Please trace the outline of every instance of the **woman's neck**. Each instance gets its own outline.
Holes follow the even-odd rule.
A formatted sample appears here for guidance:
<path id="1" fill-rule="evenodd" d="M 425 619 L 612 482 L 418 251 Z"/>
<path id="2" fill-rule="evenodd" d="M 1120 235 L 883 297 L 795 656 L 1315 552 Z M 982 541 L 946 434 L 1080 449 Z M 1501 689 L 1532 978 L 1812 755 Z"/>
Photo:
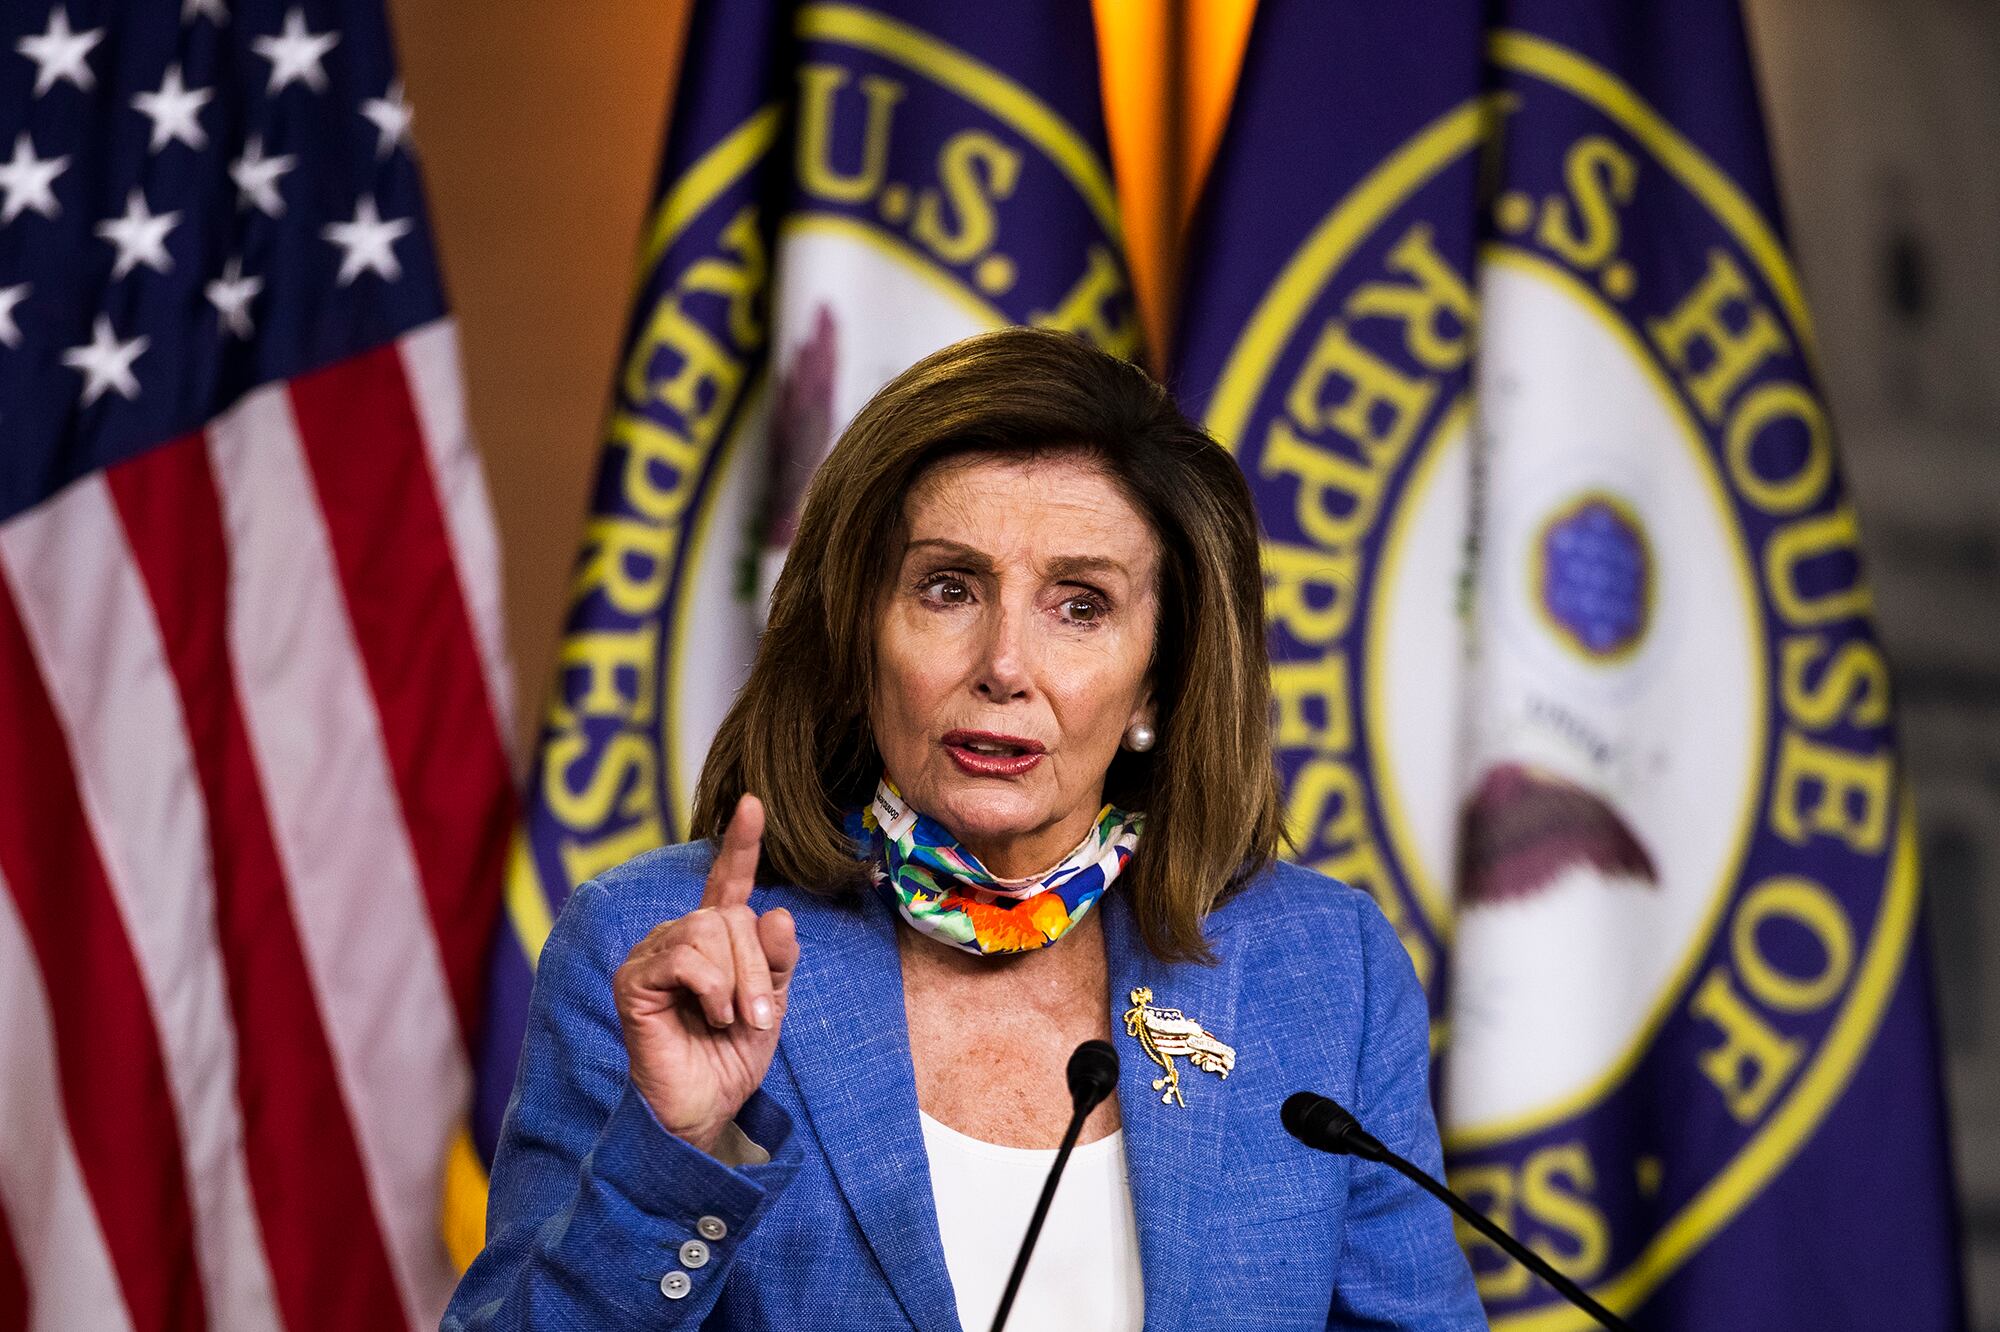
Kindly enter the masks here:
<path id="1" fill-rule="evenodd" d="M 1068 1058 L 1080 1041 L 1112 1037 L 1108 966 L 1101 914 L 1094 913 L 1056 943 L 1018 955 L 976 956 L 941 944 L 910 928 L 899 931 L 906 1014 L 920 1108 L 933 1118 L 976 1139 L 1005 1146 L 1044 1149 L 1058 1145 L 1067 1122 L 1070 1100 L 1064 1076 Z M 1120 1127 L 1118 1101 L 1114 1095 L 1098 1107 L 1086 1122 L 1080 1141 L 1092 1142 Z"/>

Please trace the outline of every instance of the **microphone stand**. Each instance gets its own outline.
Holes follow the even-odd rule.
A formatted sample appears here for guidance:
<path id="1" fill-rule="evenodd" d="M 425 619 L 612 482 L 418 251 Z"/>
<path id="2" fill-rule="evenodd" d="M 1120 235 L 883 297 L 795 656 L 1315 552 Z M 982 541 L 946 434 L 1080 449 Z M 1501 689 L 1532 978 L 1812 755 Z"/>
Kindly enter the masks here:
<path id="1" fill-rule="evenodd" d="M 1117 1052 L 1105 1041 L 1095 1040 L 1082 1043 L 1072 1055 L 1066 1071 L 1073 1102 L 1072 1115 L 1031 1218 L 991 1326 L 991 1332 L 1002 1332 L 1020 1287 L 1033 1250 L 1050 1209 L 1063 1170 L 1090 1112 L 1115 1089 L 1118 1073 Z"/>
<path id="2" fill-rule="evenodd" d="M 1633 1332 L 1632 1327 L 1540 1256 L 1474 1208 L 1452 1190 L 1369 1134 L 1349 1112 L 1329 1098 L 1303 1090 L 1287 1099 L 1280 1114 L 1286 1129 L 1303 1144 L 1329 1153 L 1351 1155 L 1386 1164 L 1450 1208 L 1457 1215 L 1607 1329 L 1617 1332 Z"/>

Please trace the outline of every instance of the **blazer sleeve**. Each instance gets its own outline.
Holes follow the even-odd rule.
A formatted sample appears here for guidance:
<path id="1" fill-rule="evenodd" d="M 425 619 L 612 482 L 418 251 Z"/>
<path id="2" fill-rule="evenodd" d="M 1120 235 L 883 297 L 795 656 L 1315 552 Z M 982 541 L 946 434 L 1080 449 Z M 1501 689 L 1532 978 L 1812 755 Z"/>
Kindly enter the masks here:
<path id="1" fill-rule="evenodd" d="M 739 1127 L 771 1153 L 770 1163 L 731 1169 L 664 1130 L 631 1082 L 611 988 L 612 975 L 628 950 L 611 890 L 595 880 L 571 895 L 540 956 L 518 1077 L 491 1172 L 486 1247 L 463 1277 L 442 1322 L 445 1332 L 521 1329 L 696 1328 L 710 1313 L 743 1242 L 798 1168 L 801 1151 L 787 1113 L 759 1090 L 736 1116 Z M 677 1271 L 688 1279 L 684 1295 L 669 1299 L 662 1280 Z M 698 1238 L 709 1253 L 692 1267 L 683 1260 L 683 1245 Z"/>
<path id="2" fill-rule="evenodd" d="M 1488 1327 L 1467 1260 L 1456 1243 L 1449 1210 L 1385 1165 L 1356 1159 L 1350 1164 L 1347 1220 L 1329 1327 L 1341 1329 L 1396 1329 L 1400 1332 L 1457 1332 Z M 1388 1147 L 1433 1175 L 1442 1177 L 1442 1152 L 1428 1089 L 1429 1021 L 1425 996 L 1401 942 L 1372 900 L 1360 905 L 1363 964 L 1363 1027 L 1354 1113 Z"/>

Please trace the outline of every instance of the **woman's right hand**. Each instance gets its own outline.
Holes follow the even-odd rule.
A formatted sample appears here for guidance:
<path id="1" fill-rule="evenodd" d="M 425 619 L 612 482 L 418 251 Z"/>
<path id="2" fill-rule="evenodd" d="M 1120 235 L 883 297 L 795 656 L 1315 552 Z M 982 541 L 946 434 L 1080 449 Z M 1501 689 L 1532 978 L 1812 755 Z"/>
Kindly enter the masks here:
<path id="1" fill-rule="evenodd" d="M 723 1131 L 764 1078 L 774 1054 L 799 949 L 791 914 L 780 907 L 759 917 L 748 905 L 759 857 L 765 810 L 758 798 L 745 793 L 733 813 L 708 876 L 699 909 L 658 926 L 639 942 L 614 976 L 614 990 L 633 1082 L 666 1130 L 711 1155 Z"/>

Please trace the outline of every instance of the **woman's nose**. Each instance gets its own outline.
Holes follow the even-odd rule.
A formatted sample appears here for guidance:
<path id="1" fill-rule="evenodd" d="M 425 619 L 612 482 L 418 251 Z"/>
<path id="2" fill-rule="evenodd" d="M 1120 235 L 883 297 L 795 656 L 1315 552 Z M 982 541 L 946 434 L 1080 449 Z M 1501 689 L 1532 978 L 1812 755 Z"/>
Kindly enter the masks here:
<path id="1" fill-rule="evenodd" d="M 1029 648 L 1026 638 L 1029 614 L 1002 606 L 996 608 L 989 618 L 975 671 L 974 690 L 982 697 L 995 702 L 1009 701 L 1026 696 L 1030 689 Z"/>

